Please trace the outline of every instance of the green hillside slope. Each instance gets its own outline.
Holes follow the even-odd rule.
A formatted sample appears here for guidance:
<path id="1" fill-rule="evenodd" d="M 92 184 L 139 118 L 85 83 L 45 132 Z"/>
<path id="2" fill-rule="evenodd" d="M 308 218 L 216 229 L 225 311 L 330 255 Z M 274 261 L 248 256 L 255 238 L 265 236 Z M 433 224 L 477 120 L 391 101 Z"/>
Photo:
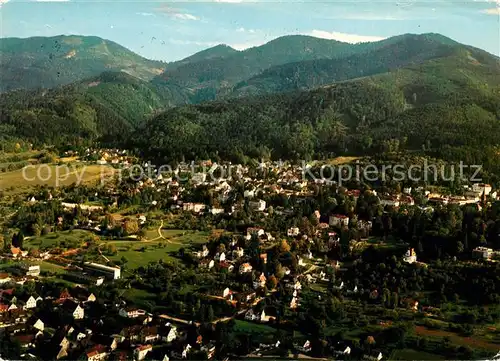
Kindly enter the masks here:
<path id="1" fill-rule="evenodd" d="M 164 63 L 152 61 L 146 59 L 111 41 L 91 36 L 56 36 L 54 37 L 34 37 L 25 39 L 13 38 L 6 38 L 0 39 L 0 91 L 20 89 L 47 88 L 70 83 L 94 76 L 96 76 L 105 71 L 121 71 L 142 79 L 148 80 L 162 73 L 165 67 Z"/>

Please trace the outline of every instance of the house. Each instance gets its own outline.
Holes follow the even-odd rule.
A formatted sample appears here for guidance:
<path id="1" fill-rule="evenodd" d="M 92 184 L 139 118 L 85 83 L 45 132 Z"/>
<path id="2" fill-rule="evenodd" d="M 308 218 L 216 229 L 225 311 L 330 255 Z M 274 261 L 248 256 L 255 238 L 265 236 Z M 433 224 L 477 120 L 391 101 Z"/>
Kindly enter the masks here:
<path id="1" fill-rule="evenodd" d="M 19 248 L 11 246 L 11 257 L 14 258 L 18 258 L 25 257 L 28 255 L 28 251 L 24 251 Z"/>
<path id="2" fill-rule="evenodd" d="M 211 207 L 210 213 L 213 215 L 221 214 L 224 213 L 224 209 L 222 208 L 217 208 L 213 207 L 212 209 Z"/>
<path id="3" fill-rule="evenodd" d="M 211 269 L 213 268 L 215 264 L 214 260 L 205 259 L 201 261 L 200 260 L 199 266 L 200 268 L 204 268 Z"/>
<path id="4" fill-rule="evenodd" d="M 177 331 L 176 327 L 168 323 L 165 329 L 162 333 L 163 334 L 162 339 L 164 341 L 168 343 L 169 343 L 173 341 L 177 338 Z"/>
<path id="5" fill-rule="evenodd" d="M 260 321 L 263 322 L 267 322 L 274 321 L 276 318 L 276 310 L 272 308 L 267 308 L 267 312 L 266 313 L 266 309 L 263 309 L 260 315 Z"/>
<path id="6" fill-rule="evenodd" d="M 134 359 L 138 361 L 144 360 L 147 354 L 151 351 L 152 351 L 152 345 L 143 345 L 136 347 L 134 350 Z"/>
<path id="7" fill-rule="evenodd" d="M 119 267 L 112 267 L 97 263 L 89 262 L 85 262 L 83 266 L 84 270 L 92 274 L 96 274 L 101 275 L 111 280 L 115 280 L 120 278 L 121 276 L 121 268 Z"/>
<path id="8" fill-rule="evenodd" d="M 108 356 L 108 352 L 106 352 L 106 347 L 103 345 L 98 344 L 94 346 L 91 349 L 86 352 L 87 361 L 99 361 L 103 360 Z"/>
<path id="9" fill-rule="evenodd" d="M 4 284 L 10 282 L 12 280 L 9 274 L 7 273 L 0 273 L 0 284 Z"/>
<path id="10" fill-rule="evenodd" d="M 252 265 L 251 267 L 250 263 L 244 263 L 240 265 L 239 269 L 239 273 L 241 274 L 248 273 L 252 271 Z"/>
<path id="11" fill-rule="evenodd" d="M 253 282 L 253 286 L 255 289 L 260 288 L 261 288 L 265 287 L 267 279 L 263 273 L 261 273 L 259 277 Z"/>
<path id="12" fill-rule="evenodd" d="M 205 244 L 203 245 L 201 250 L 195 252 L 195 256 L 198 258 L 204 258 L 208 256 L 209 255 L 209 251 Z"/>
<path id="13" fill-rule="evenodd" d="M 24 303 L 23 308 L 24 310 L 36 308 L 37 304 L 37 303 L 36 299 L 32 296 L 30 296 L 24 299 L 20 299 L 22 300 L 20 301 Z"/>
<path id="14" fill-rule="evenodd" d="M 121 308 L 119 311 L 119 315 L 126 318 L 136 318 L 138 317 L 146 314 L 146 311 L 141 309 L 133 308 L 129 307 L 131 308 Z"/>
<path id="15" fill-rule="evenodd" d="M 349 223 L 349 217 L 344 215 L 336 214 L 335 215 L 331 215 L 329 218 L 329 225 L 333 227 L 337 227 L 339 228 L 343 227 L 347 227 Z"/>
<path id="16" fill-rule="evenodd" d="M 395 207 L 399 207 L 400 203 L 399 198 L 396 196 L 392 196 L 388 195 L 380 198 L 380 205 L 385 206 Z"/>
<path id="17" fill-rule="evenodd" d="M 76 286 L 72 291 L 72 292 L 75 297 L 75 298 L 84 303 L 90 302 L 94 302 L 97 300 L 96 299 L 95 295 L 86 289 L 82 287 Z"/>
<path id="18" fill-rule="evenodd" d="M 481 194 L 479 195 L 485 194 L 483 195 L 487 196 L 491 193 L 492 189 L 492 185 L 482 183 L 472 184 L 472 190 L 476 193 Z"/>
<path id="19" fill-rule="evenodd" d="M 97 335 L 92 335 L 91 339 L 92 343 L 104 346 L 104 349 L 108 349 L 112 351 L 117 350 L 119 338 L 111 336 L 96 334 Z M 83 330 L 82 331 L 78 331 L 74 330 L 75 331 L 72 331 L 70 335 L 71 335 L 77 340 L 82 340 L 87 337 L 87 333 Z"/>
<path id="20" fill-rule="evenodd" d="M 238 293 L 235 295 L 235 299 L 236 297 L 240 303 L 244 303 L 246 304 L 253 301 L 256 297 L 256 292 L 254 291 L 249 291 L 245 292 Z"/>
<path id="21" fill-rule="evenodd" d="M 206 357 L 208 360 L 212 359 L 215 354 L 216 349 L 215 345 L 208 343 L 210 344 L 204 345 L 200 348 L 201 351 L 206 353 Z"/>
<path id="22" fill-rule="evenodd" d="M 417 261 L 417 255 L 414 249 L 412 248 L 411 247 L 406 253 L 403 258 L 403 261 L 407 263 L 413 263 Z"/>
<path id="23" fill-rule="evenodd" d="M 287 236 L 291 237 L 295 237 L 299 235 L 300 231 L 298 227 L 292 227 L 287 230 Z"/>
<path id="24" fill-rule="evenodd" d="M 224 252 L 220 252 L 222 253 L 217 253 L 215 256 L 215 260 L 219 262 L 224 262 L 226 260 L 226 256 Z"/>
<path id="25" fill-rule="evenodd" d="M 248 229 L 247 227 L 247 232 L 246 239 L 249 240 L 251 239 L 253 235 L 256 235 L 258 237 L 260 237 L 264 235 L 265 233 L 264 229 L 259 228 L 249 227 Z"/>
<path id="26" fill-rule="evenodd" d="M 206 173 L 201 173 L 201 172 L 199 173 L 194 173 L 191 178 L 191 182 L 196 185 L 198 185 L 203 183 L 206 181 L 207 175 Z"/>
<path id="27" fill-rule="evenodd" d="M 235 259 L 240 258 L 244 256 L 244 249 L 240 247 L 237 247 L 236 249 L 232 251 L 232 255 L 233 259 Z"/>
<path id="28" fill-rule="evenodd" d="M 346 345 L 343 343 L 339 342 L 338 344 L 331 347 L 333 354 L 338 355 L 350 355 L 351 351 L 352 351 L 350 347 L 351 346 Z"/>
<path id="29" fill-rule="evenodd" d="M 142 328 L 140 334 L 141 338 L 141 342 L 146 343 L 150 343 L 158 341 L 160 338 L 159 331 L 158 333 L 158 328 L 155 326 L 149 326 L 151 327 L 146 327 Z"/>
<path id="30" fill-rule="evenodd" d="M 20 265 L 20 269 L 24 272 L 26 276 L 32 276 L 36 277 L 40 275 L 40 265 L 32 265 L 23 263 L 23 264 Z"/>
<path id="31" fill-rule="evenodd" d="M 249 309 L 245 314 L 245 319 L 248 320 L 252 321 L 256 321 L 260 320 L 260 315 L 254 313 L 253 309 Z"/>
<path id="32" fill-rule="evenodd" d="M 311 344 L 309 340 L 305 340 L 307 341 L 302 345 L 298 345 L 294 344 L 295 347 L 298 351 L 303 352 L 310 352 L 312 348 L 311 349 Z"/>
<path id="33" fill-rule="evenodd" d="M 84 309 L 77 303 L 72 300 L 68 299 L 64 301 L 63 306 L 63 312 L 64 312 L 70 315 L 76 320 L 80 320 L 84 318 Z"/>
<path id="34" fill-rule="evenodd" d="M 491 248 L 481 247 L 476 247 L 472 252 L 472 257 L 476 259 L 482 259 L 487 260 L 491 259 L 491 258 L 493 254 L 493 250 Z"/>
<path id="35" fill-rule="evenodd" d="M 266 207 L 266 202 L 263 200 L 257 200 L 255 201 L 250 201 L 249 203 L 249 207 L 254 211 L 264 211 Z"/>
<path id="36" fill-rule="evenodd" d="M 183 209 L 184 211 L 188 211 L 196 213 L 199 213 L 205 210 L 205 204 L 197 203 L 183 203 Z"/>

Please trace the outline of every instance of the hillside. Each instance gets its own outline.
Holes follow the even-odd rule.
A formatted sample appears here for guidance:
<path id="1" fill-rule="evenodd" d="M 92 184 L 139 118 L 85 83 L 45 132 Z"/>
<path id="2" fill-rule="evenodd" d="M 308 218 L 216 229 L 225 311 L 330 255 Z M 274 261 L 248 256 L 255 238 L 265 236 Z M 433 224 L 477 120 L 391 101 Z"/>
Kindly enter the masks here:
<path id="1" fill-rule="evenodd" d="M 336 81 L 385 72 L 391 69 L 446 55 L 455 47 L 463 46 L 439 34 L 425 34 L 421 35 L 405 34 L 381 41 L 368 43 L 352 44 L 300 35 L 286 36 L 278 38 L 263 45 L 210 60 L 192 62 L 174 69 L 167 69 L 165 73 L 155 78 L 153 82 L 165 86 L 177 85 L 186 89 L 193 104 L 220 98 L 279 92 L 300 89 L 309 89 Z"/>
<path id="2" fill-rule="evenodd" d="M 105 71 L 121 71 L 142 79 L 148 80 L 163 72 L 165 64 L 160 62 L 150 61 L 111 41 L 91 36 L 58 36 L 54 37 L 33 37 L 24 39 L 14 38 L 0 38 L 0 91 L 19 89 L 47 88 L 67 84 L 97 75 Z"/>
<path id="3" fill-rule="evenodd" d="M 181 66 L 193 63 L 215 59 L 226 58 L 239 52 L 229 46 L 221 44 L 201 51 L 179 61 L 171 62 L 166 65 L 166 70 L 171 71 L 180 67 Z"/>
<path id="4" fill-rule="evenodd" d="M 331 40 L 321 39 L 308 36 L 296 35 L 280 37 L 261 46 L 255 47 L 229 55 L 187 64 L 167 71 L 152 81 L 163 86 L 169 86 L 174 85 L 186 88 L 193 104 L 208 100 L 213 100 L 231 91 L 235 84 L 252 77 L 271 67 L 288 63 L 316 59 L 339 58 L 353 54 L 369 47 L 369 44 L 354 45 Z"/>
<path id="5" fill-rule="evenodd" d="M 242 96 L 310 89 L 335 82 L 382 73 L 414 64 L 420 64 L 431 59 L 449 56 L 464 46 L 460 44 L 446 41 L 447 38 L 440 37 L 433 34 L 417 35 L 408 34 L 403 36 L 392 38 L 388 40 L 370 44 L 366 44 L 364 49 L 360 53 L 337 59 L 321 59 L 290 63 L 270 68 L 251 78 L 236 85 L 231 96 Z"/>
<path id="6" fill-rule="evenodd" d="M 333 84 L 315 90 L 224 101 L 171 109 L 148 122 L 137 134 L 135 146 L 150 156 L 172 158 L 217 156 L 239 160 L 246 157 L 307 158 L 345 154 L 365 154 L 404 149 L 423 151 L 452 159 L 461 159 L 498 168 L 498 141 L 500 137 L 500 70 L 498 59 L 482 51 L 455 50 L 449 55 L 381 74 Z"/>
<path id="7" fill-rule="evenodd" d="M 124 73 L 107 72 L 98 76 L 74 84 L 47 90 L 21 91 L 10 92 L 0 96 L 0 124 L 3 129 L 2 138 L 23 139 L 38 144 L 64 145 L 72 142 L 89 144 L 96 140 L 115 143 L 124 140 L 134 127 L 144 119 L 173 104 L 172 99 L 178 104 L 184 102 L 181 92 L 177 92 L 166 89 L 160 89 L 151 84 Z"/>

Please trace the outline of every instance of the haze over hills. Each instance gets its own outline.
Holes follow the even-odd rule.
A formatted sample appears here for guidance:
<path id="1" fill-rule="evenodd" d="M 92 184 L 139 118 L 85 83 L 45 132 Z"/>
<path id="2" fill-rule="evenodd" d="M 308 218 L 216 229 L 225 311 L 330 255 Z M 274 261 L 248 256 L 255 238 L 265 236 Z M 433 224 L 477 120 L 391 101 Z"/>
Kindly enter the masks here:
<path id="1" fill-rule="evenodd" d="M 472 157 L 490 156 L 493 151 L 484 152 L 484 147 L 496 145 L 499 139 L 500 69 L 498 58 L 484 51 L 458 43 L 438 34 L 406 34 L 381 41 L 355 45 L 304 36 L 289 36 L 277 39 L 262 46 L 239 52 L 225 45 L 211 48 L 178 62 L 165 64 L 166 69 L 161 75 L 151 78 L 154 72 L 149 66 L 156 63 L 141 58 L 141 78 L 125 74 L 124 69 L 131 74 L 130 67 L 87 77 L 72 84 L 46 91 L 21 91 L 4 94 L 0 97 L 2 111 L 0 124 L 5 139 L 25 139 L 38 144 L 63 144 L 71 141 L 88 142 L 99 140 L 122 142 L 139 126 L 131 144 L 155 157 L 204 157 L 216 154 L 232 158 L 247 156 L 309 157 L 313 154 L 339 154 L 347 152 L 377 152 L 395 141 L 401 147 L 438 151 L 451 157 L 466 149 Z M 105 47 L 113 49 L 89 64 L 95 64 L 71 75 L 75 77 L 98 70 L 110 59 L 121 65 L 128 64 L 137 56 L 113 43 Z M 103 47 L 103 39 L 86 37 L 84 43 L 89 50 L 81 51 L 83 60 Z M 30 41 L 27 45 L 10 45 L 11 58 L 31 59 L 23 49 L 33 49 Z M 47 78 L 53 79 L 52 71 L 34 67 L 31 73 L 45 72 L 37 86 L 45 86 Z M 175 107 L 179 105 L 195 104 L 217 99 L 215 103 Z M 34 75 L 28 85 L 35 85 L 37 79 Z M 46 51 L 41 49 L 40 59 L 46 56 Z M 71 65 L 66 64 L 60 68 L 71 69 Z M 43 124 L 44 131 L 34 131 Z M 46 61 L 47 69 L 54 64 Z"/>

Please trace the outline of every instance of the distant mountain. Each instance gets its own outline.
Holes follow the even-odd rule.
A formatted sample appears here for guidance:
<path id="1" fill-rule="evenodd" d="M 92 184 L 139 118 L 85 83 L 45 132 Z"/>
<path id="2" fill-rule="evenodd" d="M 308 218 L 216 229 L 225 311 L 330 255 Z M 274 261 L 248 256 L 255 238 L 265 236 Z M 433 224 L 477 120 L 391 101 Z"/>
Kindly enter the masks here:
<path id="1" fill-rule="evenodd" d="M 407 34 L 382 41 L 368 44 L 357 48 L 359 53 L 336 59 L 321 59 L 290 63 L 270 68 L 255 76 L 236 85 L 231 95 L 243 96 L 261 94 L 310 89 L 335 82 L 368 76 L 415 64 L 420 64 L 431 59 L 449 56 L 464 46 L 442 36 L 435 34 L 414 35 Z"/>
<path id="2" fill-rule="evenodd" d="M 314 90 L 231 99 L 170 109 L 142 125 L 133 138 L 135 147 L 151 157 L 160 159 L 221 157 L 242 161 L 249 157 L 293 158 L 298 159 L 345 154 L 378 154 L 382 152 L 406 149 L 420 151 L 450 160 L 463 160 L 472 164 L 483 164 L 486 168 L 500 171 L 498 159 L 500 132 L 500 64 L 498 58 L 480 50 L 464 46 L 455 47 L 451 44 L 443 44 L 443 50 L 438 46 L 424 46 L 432 56 L 426 56 L 404 50 L 405 46 L 395 48 L 393 43 L 387 46 L 388 51 L 386 58 L 378 51 L 373 51 L 376 60 L 386 64 L 379 66 L 391 69 L 391 64 L 405 65 L 373 76 L 357 77 L 356 69 L 351 70 L 356 79 L 326 85 Z M 369 69 L 373 65 L 357 58 L 358 65 Z"/>
<path id="3" fill-rule="evenodd" d="M 100 74 L 105 71 L 121 71 L 145 80 L 149 80 L 163 72 L 166 64 L 146 59 L 111 41 L 92 36 L 56 36 L 54 37 L 33 37 L 24 39 L 16 38 L 6 38 L 0 39 L 0 91 L 6 91 L 18 89 L 48 88 L 67 84 Z"/>
<path id="4" fill-rule="evenodd" d="M 167 71 L 152 81 L 165 86 L 175 85 L 186 89 L 193 103 L 216 99 L 220 95 L 229 93 L 235 84 L 248 79 L 274 66 L 306 60 L 323 59 L 337 59 L 357 53 L 370 46 L 369 44 L 354 45 L 335 41 L 300 35 L 280 37 L 263 45 L 220 57 L 186 64 Z"/>
<path id="5" fill-rule="evenodd" d="M 171 89 L 159 88 L 152 84 L 122 72 L 107 72 L 95 77 L 73 84 L 52 89 L 34 90 L 22 90 L 6 93 L 0 96 L 0 126 L 1 132 L 0 139 L 24 139 L 39 145 L 44 144 L 60 145 L 69 144 L 89 144 L 95 141 L 110 143 L 124 141 L 137 124 L 161 110 L 177 104 L 186 103 L 181 91 L 177 92 Z"/>
<path id="6" fill-rule="evenodd" d="M 181 66 L 193 63 L 214 59 L 225 58 L 239 52 L 227 45 L 221 44 L 211 48 L 203 50 L 192 55 L 179 61 L 172 62 L 167 64 L 166 69 L 170 71 L 175 69 Z"/>

